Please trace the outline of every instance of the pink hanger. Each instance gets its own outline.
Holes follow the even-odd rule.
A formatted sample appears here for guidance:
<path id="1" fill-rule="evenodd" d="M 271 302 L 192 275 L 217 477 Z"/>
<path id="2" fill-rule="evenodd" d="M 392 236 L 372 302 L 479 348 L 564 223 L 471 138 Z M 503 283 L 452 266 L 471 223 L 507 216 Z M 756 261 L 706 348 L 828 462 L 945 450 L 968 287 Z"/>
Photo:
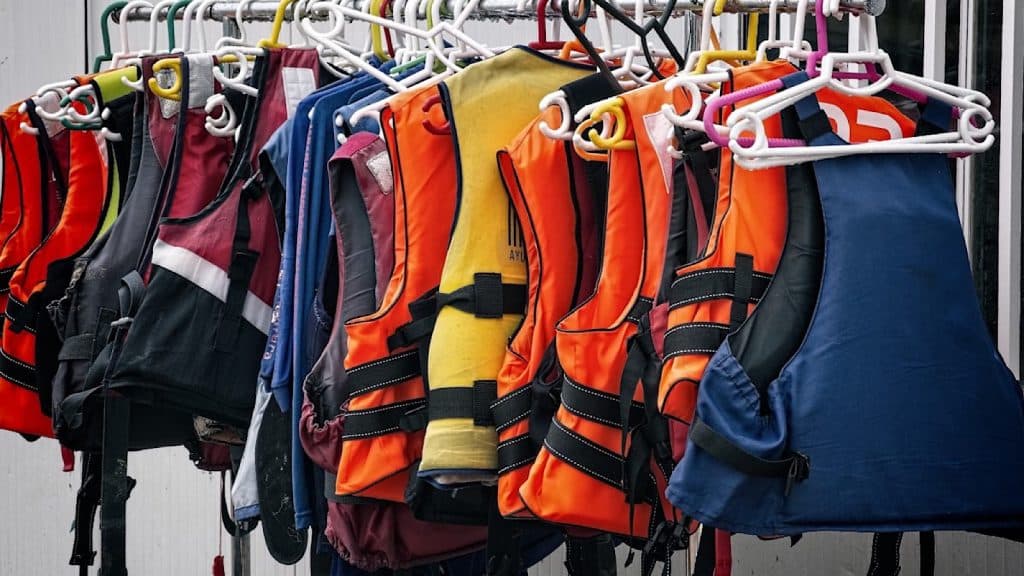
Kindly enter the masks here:
<path id="1" fill-rule="evenodd" d="M 759 85 L 714 98 L 706 106 L 703 118 L 705 130 L 711 140 L 720 146 L 725 147 L 729 145 L 730 139 L 717 131 L 714 117 L 724 108 L 745 100 L 773 93 L 784 88 L 782 80 L 777 79 Z M 815 0 L 815 17 L 818 48 L 807 57 L 807 73 L 810 79 L 820 75 L 819 64 L 821 60 L 829 51 L 827 21 L 822 4 L 824 0 Z M 833 77 L 837 79 L 854 79 L 876 81 L 882 77 L 873 66 L 867 66 L 867 72 L 834 71 Z M 807 145 L 803 140 L 787 138 L 768 138 L 769 147 L 796 147 Z M 889 89 L 921 103 L 926 102 L 928 97 L 920 93 L 894 84 Z M 743 147 L 752 146 L 755 139 L 751 137 L 741 137 L 735 140 Z"/>

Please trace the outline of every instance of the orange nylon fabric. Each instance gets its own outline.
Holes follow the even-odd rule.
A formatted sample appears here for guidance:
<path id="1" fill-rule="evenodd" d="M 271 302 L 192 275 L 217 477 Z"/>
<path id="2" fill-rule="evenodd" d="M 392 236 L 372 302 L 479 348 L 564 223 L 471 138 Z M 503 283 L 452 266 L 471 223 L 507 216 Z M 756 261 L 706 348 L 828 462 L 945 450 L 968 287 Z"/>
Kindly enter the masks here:
<path id="1" fill-rule="evenodd" d="M 422 111 L 423 105 L 438 94 L 436 85 L 396 96 L 381 116 L 395 180 L 395 254 L 394 269 L 378 311 L 368 316 L 353 319 L 346 323 L 348 349 L 344 367 L 351 374 L 389 357 L 406 354 L 418 355 L 422 343 L 391 350 L 387 338 L 413 319 L 408 305 L 438 287 L 445 258 L 448 239 L 455 212 L 456 173 L 454 147 L 449 135 L 440 136 L 424 128 L 424 120 L 436 126 L 444 124 L 441 107 L 431 107 L 429 114 Z M 361 438 L 343 437 L 336 493 L 405 503 L 404 494 L 409 480 L 410 466 L 421 456 L 424 431 L 396 430 L 386 434 Z M 425 399 L 423 376 L 419 375 L 352 397 L 347 410 L 348 415 L 385 408 L 396 403 Z"/>
<path id="2" fill-rule="evenodd" d="M 28 375 L 35 372 L 35 326 L 40 314 L 46 315 L 45 304 L 38 297 L 46 284 L 48 268 L 52 263 L 76 257 L 94 240 L 100 229 L 109 201 L 106 164 L 97 134 L 89 131 L 72 131 L 70 135 L 70 161 L 63 207 L 59 220 L 53 230 L 16 269 L 11 279 L 3 332 L 0 383 L 0 427 L 28 434 L 53 437 L 51 419 L 41 412 L 36 379 L 10 379 L 12 364 L 21 367 Z"/>
<path id="3" fill-rule="evenodd" d="M 557 126 L 561 112 L 549 107 L 519 134 L 508 147 L 498 153 L 498 161 L 504 183 L 521 226 L 526 253 L 528 296 L 528 305 L 522 322 L 510 340 L 498 379 L 498 405 L 513 400 L 516 393 L 530 397 L 533 378 L 548 376 L 538 373 L 554 341 L 556 324 L 577 303 L 578 293 L 590 290 L 579 285 L 585 264 L 580 232 L 583 225 L 576 197 L 575 180 L 565 142 L 548 138 L 536 127 L 542 122 Z M 530 436 L 530 420 L 528 416 L 499 429 L 498 507 L 503 516 L 530 516 L 519 495 L 519 489 L 528 476 L 535 449 L 505 463 L 502 452 L 522 444 L 533 446 Z"/>
<path id="4" fill-rule="evenodd" d="M 778 265 L 786 238 L 787 216 L 785 168 L 748 171 L 735 165 L 728 150 L 722 148 L 718 196 L 715 216 L 704 258 L 676 270 L 676 282 L 735 269 L 738 253 L 752 257 L 754 276 L 764 282 L 769 282 Z M 892 105 L 880 98 L 852 97 L 825 88 L 817 94 L 835 129 L 855 143 L 892 138 L 893 134 L 881 126 L 891 125 L 905 136 L 913 136 L 914 124 Z M 669 345 L 666 350 L 659 393 L 659 408 L 665 416 L 689 424 L 696 405 L 698 385 L 716 347 L 699 350 L 672 350 Z M 722 293 L 713 298 L 682 300 L 672 303 L 666 337 L 668 343 L 674 334 L 708 328 L 729 331 L 734 295 Z M 732 70 L 732 80 L 722 91 L 735 91 L 780 78 L 796 71 L 786 60 L 756 64 Z M 866 125 L 856 121 L 863 110 L 893 120 Z M 782 137 L 781 120 L 775 115 L 765 125 L 769 137 Z M 749 315 L 758 302 L 755 297 L 747 305 Z M 725 109 L 719 123 L 724 124 L 729 115 Z"/>
<path id="5" fill-rule="evenodd" d="M 658 292 L 668 234 L 671 199 L 671 159 L 666 152 L 669 126 L 659 109 L 667 102 L 682 108 L 689 105 L 682 91 L 665 92 L 663 84 L 659 83 L 621 95 L 628 120 L 626 138 L 636 140 L 637 150 L 612 150 L 609 159 L 609 195 L 606 216 L 605 242 L 599 279 L 593 295 L 564 318 L 557 326 L 556 342 L 558 357 L 567 379 L 594 393 L 618 398 L 630 340 L 638 333 L 638 319 L 630 319 L 630 313 L 638 303 L 653 305 Z M 672 512 L 662 495 L 667 479 L 651 461 L 662 508 L 659 512 L 648 502 L 636 503 L 631 512 L 623 486 L 608 478 L 600 478 L 574 463 L 574 455 L 556 453 L 546 441 L 519 493 L 528 510 L 545 521 L 623 535 L 646 538 L 656 514 L 672 519 Z M 624 456 L 621 427 L 584 418 L 567 410 L 564 403 L 558 410 L 551 428 L 559 427 L 620 461 Z M 635 405 L 644 402 L 639 387 L 633 399 Z"/>

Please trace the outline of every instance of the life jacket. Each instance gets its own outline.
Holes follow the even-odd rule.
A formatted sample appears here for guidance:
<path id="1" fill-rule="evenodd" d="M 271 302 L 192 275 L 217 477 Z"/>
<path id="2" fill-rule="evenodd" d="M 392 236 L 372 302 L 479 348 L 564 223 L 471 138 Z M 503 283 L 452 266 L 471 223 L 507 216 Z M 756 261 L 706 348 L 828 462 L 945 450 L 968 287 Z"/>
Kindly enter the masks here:
<path id="1" fill-rule="evenodd" d="M 347 373 L 342 369 L 347 347 L 345 320 L 358 320 L 372 314 L 389 295 L 400 302 L 402 286 L 389 282 L 397 261 L 404 267 L 408 287 L 418 282 L 419 268 L 411 265 L 420 254 L 429 254 L 422 245 L 437 233 L 426 226 L 432 219 L 423 219 L 420 229 L 410 220 L 408 228 L 401 219 L 420 210 L 430 210 L 428 199 L 435 201 L 441 196 L 425 184 L 428 180 L 409 174 L 396 185 L 387 145 L 373 134 L 359 133 L 348 139 L 330 163 L 332 197 L 339 254 L 335 320 L 326 349 L 306 380 L 305 390 L 313 399 L 304 411 L 300 434 L 308 454 L 325 472 L 328 513 L 325 535 L 344 560 L 363 570 L 402 569 L 452 557 L 484 546 L 485 529 L 426 522 L 417 519 L 405 503 L 376 500 L 354 503 L 334 495 L 347 420 L 341 406 L 346 400 Z M 385 123 L 392 150 L 416 150 L 423 137 L 413 130 L 422 130 L 422 114 L 415 105 L 406 102 L 395 108 L 395 121 Z M 406 242 L 401 251 L 395 251 L 396 236 Z M 454 200 L 449 201 L 447 211 L 450 219 Z M 391 108 L 386 108 L 384 114 L 390 118 Z M 440 264 L 433 278 L 436 285 Z M 441 242 L 446 227 L 441 226 Z"/>
<path id="2" fill-rule="evenodd" d="M 256 82 L 263 87 L 254 105 L 245 110 L 250 117 L 228 173 L 228 177 L 215 200 L 193 216 L 162 219 L 153 249 L 146 293 L 128 331 L 121 356 L 111 376 L 111 386 L 129 388 L 153 402 L 235 426 L 246 427 L 255 401 L 252 391 L 266 339 L 280 258 L 275 201 L 265 188 L 256 159 L 264 143 L 286 117 L 295 93 L 288 90 L 296 83 L 314 88 L 319 70 L 317 53 L 312 50 L 271 50 L 263 61 Z M 183 349 L 182 339 L 196 344 Z"/>
<path id="3" fill-rule="evenodd" d="M 54 426 L 61 443 L 76 449 L 98 451 L 102 437 L 102 403 L 100 397 L 100 378 L 108 362 L 110 325 L 120 315 L 119 291 L 120 279 L 134 270 L 146 270 L 160 217 L 169 214 L 179 217 L 193 215 L 214 198 L 224 177 L 233 144 L 232 139 L 212 136 L 205 129 L 205 102 L 217 89 L 212 74 L 213 61 L 209 57 L 191 56 L 182 59 L 182 103 L 162 100 L 148 89 L 136 98 L 128 194 L 122 210 L 108 231 L 75 261 L 70 283 L 57 307 L 57 328 L 64 336 L 54 381 Z M 131 447 L 137 449 L 179 444 L 192 438 L 191 415 L 159 407 L 152 409 L 140 405 L 135 412 L 138 418 L 133 428 Z M 152 66 L 161 56 L 142 58 L 141 75 L 144 82 L 153 77 Z"/>
<path id="4" fill-rule="evenodd" d="M 659 409 L 668 417 L 687 424 L 691 422 L 699 383 L 709 360 L 726 336 L 740 326 L 760 300 L 773 278 L 787 235 L 786 185 L 785 170 L 781 168 L 751 171 L 735 166 L 730 151 L 722 149 L 720 158 L 717 203 L 704 257 L 677 269 L 670 290 L 670 310 L 659 396 Z M 881 99 L 865 98 L 853 99 L 827 89 L 823 93 L 837 126 L 846 125 L 846 136 L 856 142 L 887 139 L 913 133 L 913 124 L 892 105 Z M 794 71 L 794 67 L 785 60 L 756 64 L 731 70 L 732 80 L 723 85 L 723 93 L 739 90 L 779 78 Z M 887 119 L 881 126 L 894 126 L 897 133 L 845 120 L 853 111 L 871 113 L 873 117 Z M 696 166 L 693 186 L 707 188 L 714 181 L 705 167 Z M 783 134 L 778 118 L 772 118 L 766 127 L 774 138 Z M 726 122 L 729 111 L 725 110 L 720 122 Z"/>
<path id="5" fill-rule="evenodd" d="M 673 463 L 667 422 L 657 414 L 655 400 L 657 358 L 651 333 L 649 314 L 656 305 L 670 232 L 672 160 L 667 151 L 670 126 L 660 111 L 662 104 L 689 105 L 682 91 L 668 93 L 660 83 L 620 95 L 627 122 L 625 139 L 635 141 L 635 148 L 609 151 L 609 196 L 606 211 L 601 272 L 593 294 L 558 322 L 555 342 L 563 376 L 560 404 L 542 446 L 519 493 L 523 503 L 535 516 L 554 523 L 612 533 L 631 540 L 647 540 L 643 571 L 649 574 L 655 558 L 663 560 L 685 540 L 687 527 L 661 496 Z"/>
<path id="6" fill-rule="evenodd" d="M 504 194 L 494 156 L 537 115 L 537 104 L 547 93 L 586 75 L 589 69 L 518 47 L 469 67 L 440 84 L 441 97 L 456 145 L 458 176 L 457 208 L 437 297 L 438 313 L 430 344 L 428 383 L 430 388 L 429 417 L 419 475 L 437 484 L 494 481 L 497 470 L 497 436 L 489 407 L 497 398 L 497 377 L 503 362 L 507 340 L 521 321 L 526 304 L 526 264 L 521 232 L 510 202 Z"/>
<path id="7" fill-rule="evenodd" d="M 554 343 L 556 325 L 562 317 L 591 294 L 597 274 L 599 257 L 597 212 L 603 213 L 607 179 L 594 175 L 595 171 L 606 172 L 604 163 L 584 163 L 571 149 L 571 143 L 548 138 L 537 127 L 542 121 L 553 127 L 561 121 L 559 112 L 549 108 L 526 127 L 512 143 L 498 153 L 499 168 L 523 234 L 527 267 L 528 292 L 526 312 L 521 323 L 510 338 L 502 367 L 497 379 L 498 397 L 492 408 L 498 437 L 498 506 L 504 516 L 530 516 L 519 497 L 519 488 L 525 482 L 558 404 L 561 382 Z M 563 87 L 571 110 L 613 94 L 612 89 L 601 75 L 592 75 Z"/>
<path id="8" fill-rule="evenodd" d="M 35 367 L 36 359 L 35 335 L 39 321 L 46 321 L 44 296 L 49 265 L 73 257 L 92 241 L 101 226 L 109 197 L 107 193 L 105 156 L 95 133 L 84 131 L 69 131 L 66 149 L 58 150 L 45 131 L 41 129 L 39 140 L 40 150 L 43 155 L 43 177 L 56 184 L 59 205 L 55 207 L 59 218 L 40 243 L 22 262 L 11 276 L 4 318 L 2 345 L 0 352 L 0 427 L 28 434 L 53 437 L 51 418 L 41 408 Z"/>
<path id="9" fill-rule="evenodd" d="M 434 317 L 436 292 L 445 258 L 444 249 L 455 212 L 456 159 L 451 137 L 432 134 L 423 122 L 439 122 L 440 114 L 425 115 L 423 105 L 439 93 L 436 85 L 398 96 L 381 114 L 394 178 L 395 198 L 393 267 L 382 302 L 371 313 L 345 321 L 347 339 L 345 397 L 347 401 L 336 491 L 340 496 L 354 496 L 404 503 L 410 468 L 421 457 L 424 423 L 422 409 L 427 403 L 421 360 L 425 353 L 424 340 L 430 333 Z M 370 298 L 372 294 L 353 294 L 347 285 L 348 298 Z M 346 270 L 346 284 L 350 282 L 357 270 Z"/>
<path id="10" fill-rule="evenodd" d="M 747 321 L 715 353 L 702 380 L 685 458 L 674 473 L 668 494 L 673 502 L 706 523 L 750 534 L 791 534 L 818 530 L 877 531 L 990 529 L 1020 527 L 1024 504 L 1018 483 L 1024 472 L 1024 400 L 1018 383 L 994 349 L 978 307 L 945 155 L 938 154 L 860 154 L 816 161 L 796 168 L 814 171 L 806 180 L 803 205 L 789 204 L 802 226 L 788 243 L 774 280 Z M 847 144 L 833 132 L 815 97 L 809 96 L 795 105 L 801 131 L 810 146 Z M 917 134 L 927 134 L 929 124 L 946 127 L 951 110 L 933 101 L 924 110 Z M 806 81 L 806 73 L 784 77 L 785 87 Z"/>

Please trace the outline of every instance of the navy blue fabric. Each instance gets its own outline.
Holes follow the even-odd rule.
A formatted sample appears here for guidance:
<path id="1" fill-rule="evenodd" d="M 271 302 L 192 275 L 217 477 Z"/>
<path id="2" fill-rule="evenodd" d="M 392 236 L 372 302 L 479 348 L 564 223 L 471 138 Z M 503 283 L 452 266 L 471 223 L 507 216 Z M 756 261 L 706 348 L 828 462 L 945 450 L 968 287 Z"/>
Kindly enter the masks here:
<path id="1" fill-rule="evenodd" d="M 1020 526 L 1024 521 L 1024 405 L 1019 385 L 994 349 L 978 307 L 946 158 L 939 154 L 861 155 L 817 161 L 813 165 L 825 222 L 825 259 L 822 283 L 812 321 L 801 347 L 766 390 L 769 414 L 761 414 L 762 400 L 726 341 L 714 356 L 700 385 L 696 416 L 735 444 L 762 458 L 777 459 L 796 451 L 810 457 L 810 476 L 785 494 L 786 478 L 749 477 L 721 462 L 691 442 L 666 491 L 673 504 L 705 524 L 733 532 L 767 536 L 829 530 L 877 532 L 975 529 Z M 820 110 L 812 97 L 797 105 L 802 120 Z M 811 141 L 814 146 L 847 144 L 830 132 Z"/>
<path id="2" fill-rule="evenodd" d="M 379 84 L 370 75 L 357 75 L 335 83 L 308 96 L 299 103 L 294 119 L 289 157 L 285 241 L 282 257 L 279 293 L 283 304 L 278 317 L 278 344 L 275 351 L 273 388 L 277 401 L 289 401 L 292 430 L 292 477 L 297 529 L 303 530 L 310 526 L 313 518 L 309 486 L 314 469 L 304 452 L 298 433 L 302 399 L 302 383 L 312 364 L 307 359 L 303 330 L 296 323 L 307 319 L 313 302 L 316 281 L 325 261 L 331 225 L 330 203 L 327 179 L 327 163 L 336 147 L 331 124 L 333 110 L 346 103 L 360 89 Z M 385 71 L 391 67 L 390 62 L 381 68 Z"/>

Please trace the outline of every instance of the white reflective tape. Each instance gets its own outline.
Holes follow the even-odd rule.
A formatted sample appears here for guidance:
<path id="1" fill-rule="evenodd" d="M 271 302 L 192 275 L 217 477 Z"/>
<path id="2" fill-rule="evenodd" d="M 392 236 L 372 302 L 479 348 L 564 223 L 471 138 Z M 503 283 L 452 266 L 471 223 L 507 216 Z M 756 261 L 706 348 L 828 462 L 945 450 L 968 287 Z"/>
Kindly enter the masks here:
<path id="1" fill-rule="evenodd" d="M 316 89 L 316 81 L 312 69 L 306 68 L 284 67 L 282 70 L 282 78 L 283 90 L 285 98 L 288 118 L 291 118 L 294 114 L 300 101 Z"/>
<path id="2" fill-rule="evenodd" d="M 182 277 L 222 301 L 226 302 L 230 281 L 227 273 L 215 264 L 187 249 L 171 245 L 158 239 L 154 245 L 152 263 Z M 242 317 L 252 325 L 263 333 L 268 335 L 272 317 L 272 308 L 252 293 L 247 291 L 242 310 Z"/>

